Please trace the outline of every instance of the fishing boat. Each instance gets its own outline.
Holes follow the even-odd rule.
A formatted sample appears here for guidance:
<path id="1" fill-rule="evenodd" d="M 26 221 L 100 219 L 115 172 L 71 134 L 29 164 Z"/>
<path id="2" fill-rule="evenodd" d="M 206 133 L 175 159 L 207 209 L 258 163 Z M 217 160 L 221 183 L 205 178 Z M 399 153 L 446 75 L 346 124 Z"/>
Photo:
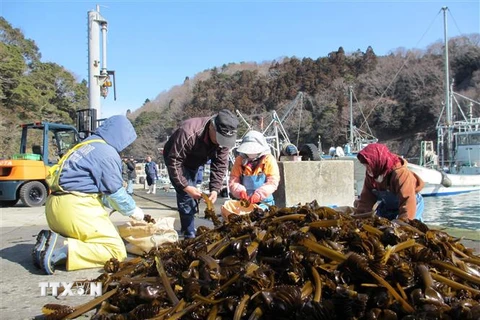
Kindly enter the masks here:
<path id="1" fill-rule="evenodd" d="M 339 146 L 330 148 L 328 154 L 322 156 L 323 159 L 340 158 L 344 159 L 355 158 L 358 153 L 366 146 L 369 144 L 378 142 L 378 139 L 373 135 L 371 130 L 365 118 L 364 123 L 366 127 L 365 131 L 359 128 L 360 127 L 355 126 L 353 116 L 353 89 L 351 85 L 348 89 L 349 89 L 349 107 L 350 113 L 349 134 L 349 138 L 347 143 L 343 147 Z"/>
<path id="2" fill-rule="evenodd" d="M 454 121 L 452 126 L 442 125 L 438 126 L 438 133 L 437 150 L 442 150 L 446 149 L 444 136 L 447 135 L 447 143 L 452 148 L 452 152 L 446 152 L 451 157 L 445 157 L 445 151 L 438 156 L 434 153 L 431 146 L 434 144 L 430 141 L 422 141 L 420 164 L 417 165 L 409 163 L 408 167 L 425 181 L 425 186 L 421 192 L 423 196 L 434 196 L 451 195 L 480 190 L 480 118 L 474 118 L 470 116 L 466 121 Z M 447 129 L 451 132 L 452 144 L 448 143 L 448 133 L 444 134 Z"/>
<path id="3" fill-rule="evenodd" d="M 425 186 L 421 193 L 425 196 L 435 196 L 450 195 L 480 190 L 480 118 L 473 117 L 472 107 L 474 103 L 480 105 L 480 103 L 454 92 L 449 76 L 447 26 L 447 7 L 443 7 L 444 29 L 445 87 L 445 106 L 440 115 L 437 125 L 437 145 L 438 155 L 434 152 L 433 141 L 422 141 L 419 165 L 409 163 L 408 167 L 425 181 Z M 453 102 L 455 103 L 463 120 L 453 121 Z M 469 114 L 464 113 L 457 98 L 469 103 Z"/>
<path id="4" fill-rule="evenodd" d="M 349 135 L 348 142 L 343 147 L 339 146 L 330 148 L 328 154 L 322 155 L 322 160 L 350 160 L 354 162 L 354 183 L 355 181 L 354 190 L 355 196 L 359 196 L 363 187 L 365 176 L 365 166 L 360 163 L 357 158 L 357 155 L 363 148 L 372 143 L 377 143 L 378 139 L 373 134 L 365 118 L 364 120 L 365 130 L 355 126 L 353 116 L 353 89 L 350 85 L 349 90 L 349 104 L 350 112 Z"/>

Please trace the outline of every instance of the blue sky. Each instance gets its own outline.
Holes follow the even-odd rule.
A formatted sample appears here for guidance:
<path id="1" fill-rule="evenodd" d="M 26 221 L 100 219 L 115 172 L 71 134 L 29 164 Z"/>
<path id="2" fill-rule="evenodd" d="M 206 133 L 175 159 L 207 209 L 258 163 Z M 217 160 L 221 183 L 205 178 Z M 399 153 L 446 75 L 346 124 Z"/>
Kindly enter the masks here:
<path id="1" fill-rule="evenodd" d="M 315 59 L 324 56 L 342 46 L 347 53 L 372 47 L 377 55 L 384 55 L 399 47 L 424 49 L 430 44 L 443 38 L 443 17 L 441 11 L 442 6 L 449 6 L 448 27 L 450 36 L 480 32 L 480 0 L 454 1 L 251 1 L 110 1 L 106 2 L 78 1 L 38 1 L 0 0 L 0 13 L 13 27 L 21 29 L 26 37 L 36 41 L 44 62 L 50 61 L 62 65 L 76 75 L 78 80 L 88 79 L 87 24 L 87 12 L 95 9 L 98 3 L 102 15 L 108 22 L 108 69 L 116 71 L 117 101 L 113 101 L 113 94 L 102 100 L 101 117 L 122 114 L 128 109 L 137 110 L 147 98 L 152 100 L 160 93 L 183 83 L 186 76 L 193 77 L 196 73 L 228 63 L 271 61 L 285 56 L 308 57 Z"/>

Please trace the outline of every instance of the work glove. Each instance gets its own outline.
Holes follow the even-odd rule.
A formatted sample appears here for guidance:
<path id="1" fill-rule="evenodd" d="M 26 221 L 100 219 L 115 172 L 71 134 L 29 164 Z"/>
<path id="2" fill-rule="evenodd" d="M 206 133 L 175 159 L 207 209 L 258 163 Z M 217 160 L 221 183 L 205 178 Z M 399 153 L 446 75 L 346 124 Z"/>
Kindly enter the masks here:
<path id="1" fill-rule="evenodd" d="M 248 200 L 248 196 L 246 191 L 244 190 L 242 191 L 240 191 L 239 196 L 240 199 L 243 200 Z"/>
<path id="2" fill-rule="evenodd" d="M 135 207 L 133 214 L 129 216 L 132 218 L 135 220 L 136 220 L 140 221 L 144 219 L 144 214 L 143 210 L 139 207 Z"/>
<path id="3" fill-rule="evenodd" d="M 261 198 L 259 194 L 258 193 L 254 193 L 250 198 L 250 200 L 249 198 L 250 203 L 259 203 L 261 200 Z"/>

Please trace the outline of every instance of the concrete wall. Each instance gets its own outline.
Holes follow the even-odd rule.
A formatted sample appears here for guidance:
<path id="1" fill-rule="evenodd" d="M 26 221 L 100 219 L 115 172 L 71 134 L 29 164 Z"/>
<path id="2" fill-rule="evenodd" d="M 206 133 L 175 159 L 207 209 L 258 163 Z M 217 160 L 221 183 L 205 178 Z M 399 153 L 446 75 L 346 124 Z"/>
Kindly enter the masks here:
<path id="1" fill-rule="evenodd" d="M 365 173 L 366 169 L 364 165 L 360 163 L 361 162 L 357 159 L 356 155 L 349 155 L 351 156 L 347 156 L 329 159 L 328 161 L 337 161 L 339 160 L 352 161 L 354 165 L 354 178 L 355 182 L 354 183 L 355 191 L 354 191 L 356 196 L 359 196 L 362 190 L 365 178 Z"/>
<path id="2" fill-rule="evenodd" d="M 332 205 L 343 206 L 352 206 L 354 199 L 354 165 L 353 161 L 345 160 L 337 160 L 335 161 L 279 161 L 279 166 L 281 178 L 280 184 L 277 190 L 274 194 L 276 205 L 280 207 L 288 207 L 311 202 L 315 199 L 321 206 L 328 206 Z"/>

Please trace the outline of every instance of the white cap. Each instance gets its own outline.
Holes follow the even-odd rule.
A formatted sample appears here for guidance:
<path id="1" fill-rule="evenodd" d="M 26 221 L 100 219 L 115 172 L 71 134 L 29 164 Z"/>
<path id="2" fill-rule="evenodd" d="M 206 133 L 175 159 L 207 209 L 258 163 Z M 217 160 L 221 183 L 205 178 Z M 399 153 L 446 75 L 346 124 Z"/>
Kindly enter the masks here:
<path id="1" fill-rule="evenodd" d="M 254 130 L 250 130 L 243 138 L 241 144 L 237 149 L 238 152 L 246 154 L 255 154 L 266 153 L 270 152 L 270 148 L 263 134 L 260 132 Z"/>

